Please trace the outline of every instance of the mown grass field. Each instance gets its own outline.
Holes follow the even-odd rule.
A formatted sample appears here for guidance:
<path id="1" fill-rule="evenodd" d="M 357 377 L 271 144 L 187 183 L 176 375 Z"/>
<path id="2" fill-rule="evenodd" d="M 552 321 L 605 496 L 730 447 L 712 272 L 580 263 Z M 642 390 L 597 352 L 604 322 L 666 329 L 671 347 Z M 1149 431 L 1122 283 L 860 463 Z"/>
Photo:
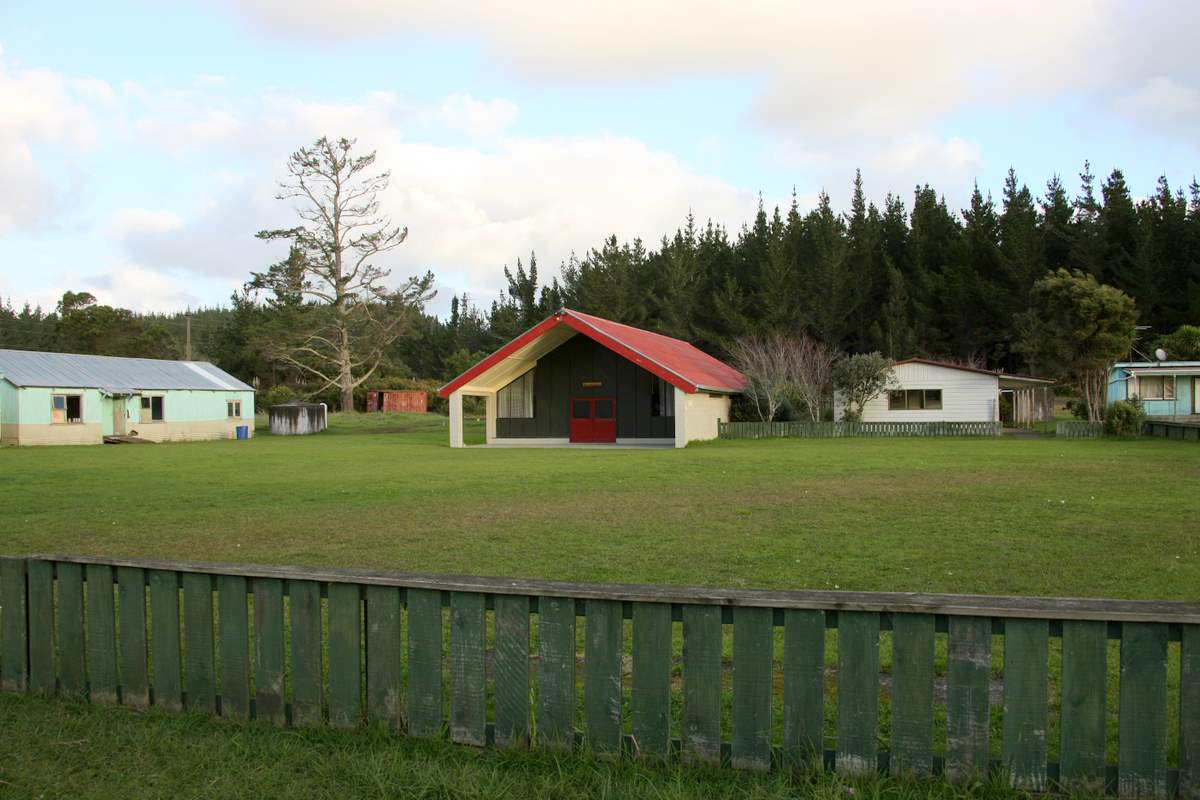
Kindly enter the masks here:
<path id="1" fill-rule="evenodd" d="M 1144 599 L 1200 600 L 1200 539 L 1196 503 L 1200 475 L 1200 447 L 1161 440 L 869 439 L 714 442 L 680 451 L 449 449 L 441 416 L 366 415 L 334 421 L 334 431 L 317 437 L 271 437 L 262 433 L 254 441 L 141 446 L 45 448 L 0 451 L 0 550 L 8 554 L 51 552 L 350 567 L 564 579 L 724 586 L 1099 596 Z"/>
<path id="2" fill-rule="evenodd" d="M 444 418 L 429 416 L 334 416 L 332 430 L 322 436 L 176 445 L 0 450 L 0 553 L 58 552 L 609 581 L 725 586 L 1100 596 L 1142 599 L 1200 600 L 1200 541 L 1194 504 L 1200 480 L 1200 447 L 1161 440 L 870 439 L 715 442 L 680 451 L 447 449 Z M 960 788 L 879 780 L 845 783 L 833 776 L 757 776 L 536 754 L 501 754 L 359 732 L 296 732 L 26 698 L 0 697 L 0 722 L 10 754 L 0 761 L 0 796 L 135 796 L 671 797 L 997 797 L 1012 794 L 991 785 Z M 1050 756 L 1056 758 L 1060 644 L 1051 642 Z M 831 734 L 836 683 L 836 631 L 827 640 L 827 727 Z M 1177 728 L 1178 646 L 1172 646 L 1171 729 Z M 1115 708 L 1117 645 L 1110 644 L 1109 706 Z M 879 733 L 885 748 L 889 721 L 885 681 Z M 883 635 L 881 667 L 890 667 L 890 634 Z M 993 674 L 1002 670 L 1002 637 L 993 650 Z M 945 679 L 945 649 L 939 636 L 937 671 Z M 945 705 L 935 709 L 941 747 Z M 999 756 L 998 716 L 991 749 Z"/>

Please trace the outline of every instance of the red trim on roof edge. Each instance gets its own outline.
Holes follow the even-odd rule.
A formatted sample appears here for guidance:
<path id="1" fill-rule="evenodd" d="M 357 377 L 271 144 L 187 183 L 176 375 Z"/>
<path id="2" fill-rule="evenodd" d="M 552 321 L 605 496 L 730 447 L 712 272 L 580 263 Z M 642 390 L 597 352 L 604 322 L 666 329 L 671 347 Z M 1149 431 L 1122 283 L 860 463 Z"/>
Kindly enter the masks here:
<path id="1" fill-rule="evenodd" d="M 647 335 L 691 348 L 741 378 L 740 374 L 686 342 L 566 309 L 563 309 L 513 340 L 439 389 L 439 396 L 445 398 L 520 349 L 558 325 L 565 325 L 582 334 L 683 391 L 690 394 L 705 390 L 733 393 L 741 390 L 739 386 L 710 386 L 693 381 L 622 341 L 600 327 L 610 325 L 628 329 L 640 335 Z"/>

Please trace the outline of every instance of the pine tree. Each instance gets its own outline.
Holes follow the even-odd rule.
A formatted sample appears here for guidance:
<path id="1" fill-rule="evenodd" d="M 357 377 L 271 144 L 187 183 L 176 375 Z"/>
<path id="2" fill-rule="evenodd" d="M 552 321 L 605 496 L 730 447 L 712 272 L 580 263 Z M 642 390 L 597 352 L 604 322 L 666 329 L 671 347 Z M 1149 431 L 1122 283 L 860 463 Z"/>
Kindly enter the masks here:
<path id="1" fill-rule="evenodd" d="M 1141 287 L 1141 275 L 1137 265 L 1139 238 L 1137 213 L 1123 174 L 1120 170 L 1114 170 L 1102 187 L 1103 202 L 1099 214 L 1100 234 L 1102 243 L 1100 273 L 1100 280 L 1134 296 L 1144 288 L 1152 291 L 1152 287 Z"/>
<path id="2" fill-rule="evenodd" d="M 800 307 L 802 321 L 820 341 L 839 349 L 845 347 L 854 300 L 853 277 L 847 266 L 848 246 L 844 221 L 832 209 L 829 196 L 822 191 L 817 207 L 805 216 L 803 226 L 804 234 L 799 255 L 802 303 Z"/>
<path id="3" fill-rule="evenodd" d="M 1044 263 L 1038 271 L 1043 274 L 1048 269 L 1052 270 L 1067 267 L 1071 262 L 1073 242 L 1072 237 L 1073 209 L 1059 177 L 1055 175 L 1047 183 L 1045 198 L 1041 202 L 1042 213 L 1040 223 L 1041 249 Z"/>
<path id="4" fill-rule="evenodd" d="M 955 354 L 961 357 L 993 355 L 1003 344 L 1003 336 L 1011 314 L 1007 281 L 1000 246 L 1000 225 L 990 193 L 985 198 L 976 183 L 971 199 L 971 207 L 962 211 L 965 222 L 962 234 L 962 259 L 955 267 L 949 287 L 951 328 L 948 333 Z"/>
<path id="5" fill-rule="evenodd" d="M 1083 171 L 1080 175 L 1081 186 L 1080 191 L 1073 204 L 1073 221 L 1070 238 L 1071 243 L 1070 268 L 1082 270 L 1098 277 L 1102 270 L 1102 246 L 1100 224 L 1100 205 L 1095 196 L 1094 185 L 1095 177 L 1091 170 L 1089 161 L 1085 161 Z"/>

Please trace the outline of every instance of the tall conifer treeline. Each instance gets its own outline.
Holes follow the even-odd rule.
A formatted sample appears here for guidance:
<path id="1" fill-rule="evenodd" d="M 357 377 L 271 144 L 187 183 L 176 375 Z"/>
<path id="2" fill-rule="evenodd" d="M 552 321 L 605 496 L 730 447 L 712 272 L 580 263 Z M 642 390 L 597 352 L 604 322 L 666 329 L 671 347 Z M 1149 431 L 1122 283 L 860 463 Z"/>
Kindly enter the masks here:
<path id="1" fill-rule="evenodd" d="M 916 355 L 967 359 L 1016 372 L 1025 366 L 1014 349 L 1016 314 L 1027 308 L 1033 282 L 1054 268 L 1081 269 L 1135 297 L 1145 345 L 1183 324 L 1200 322 L 1200 185 L 1193 179 L 1185 191 L 1161 177 L 1152 195 L 1135 200 L 1120 169 L 1100 182 L 1086 163 L 1073 191 L 1056 176 L 1038 191 L 1029 188 L 1010 170 L 998 198 L 976 185 L 965 208 L 952 208 L 930 185 L 917 186 L 910 200 L 890 193 L 879 207 L 867 201 L 861 176 L 856 174 L 848 209 L 836 210 L 823 192 L 813 209 L 802 213 L 795 198 L 787 209 L 760 206 L 751 221 L 735 231 L 688 216 L 680 227 L 653 244 L 611 236 L 581 256 L 573 255 L 560 265 L 559 275 L 545 282 L 535 255 L 503 268 L 507 288 L 496 299 L 452 298 L 447 319 L 425 315 L 412 334 L 397 344 L 385 379 L 409 376 L 445 380 L 563 305 L 685 339 L 719 355 L 739 336 L 776 330 L 805 331 L 841 351 L 878 351 L 895 358 Z M 288 306 L 238 294 L 231 307 L 193 312 L 194 352 L 261 386 L 300 380 L 285 368 L 264 360 L 262 343 L 288 325 Z M 0 304 L 0 346 L 36 349 L 70 349 L 72 329 L 55 314 Z M 155 335 L 123 339 L 162 357 L 182 357 L 184 325 L 181 313 L 140 318 Z"/>

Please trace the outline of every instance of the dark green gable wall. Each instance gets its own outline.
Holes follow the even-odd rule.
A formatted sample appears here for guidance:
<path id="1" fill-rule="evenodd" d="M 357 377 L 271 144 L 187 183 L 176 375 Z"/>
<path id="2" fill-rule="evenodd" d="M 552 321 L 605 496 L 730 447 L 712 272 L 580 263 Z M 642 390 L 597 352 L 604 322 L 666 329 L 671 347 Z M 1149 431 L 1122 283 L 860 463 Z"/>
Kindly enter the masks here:
<path id="1" fill-rule="evenodd" d="M 651 417 L 652 374 L 582 335 L 576 335 L 537 362 L 534 389 L 534 419 L 497 419 L 496 434 L 498 438 L 565 438 L 569 436 L 569 401 L 571 397 L 615 397 L 617 408 L 617 436 L 621 438 L 674 438 L 674 417 Z M 600 381 L 601 387 L 583 388 L 583 382 Z"/>

